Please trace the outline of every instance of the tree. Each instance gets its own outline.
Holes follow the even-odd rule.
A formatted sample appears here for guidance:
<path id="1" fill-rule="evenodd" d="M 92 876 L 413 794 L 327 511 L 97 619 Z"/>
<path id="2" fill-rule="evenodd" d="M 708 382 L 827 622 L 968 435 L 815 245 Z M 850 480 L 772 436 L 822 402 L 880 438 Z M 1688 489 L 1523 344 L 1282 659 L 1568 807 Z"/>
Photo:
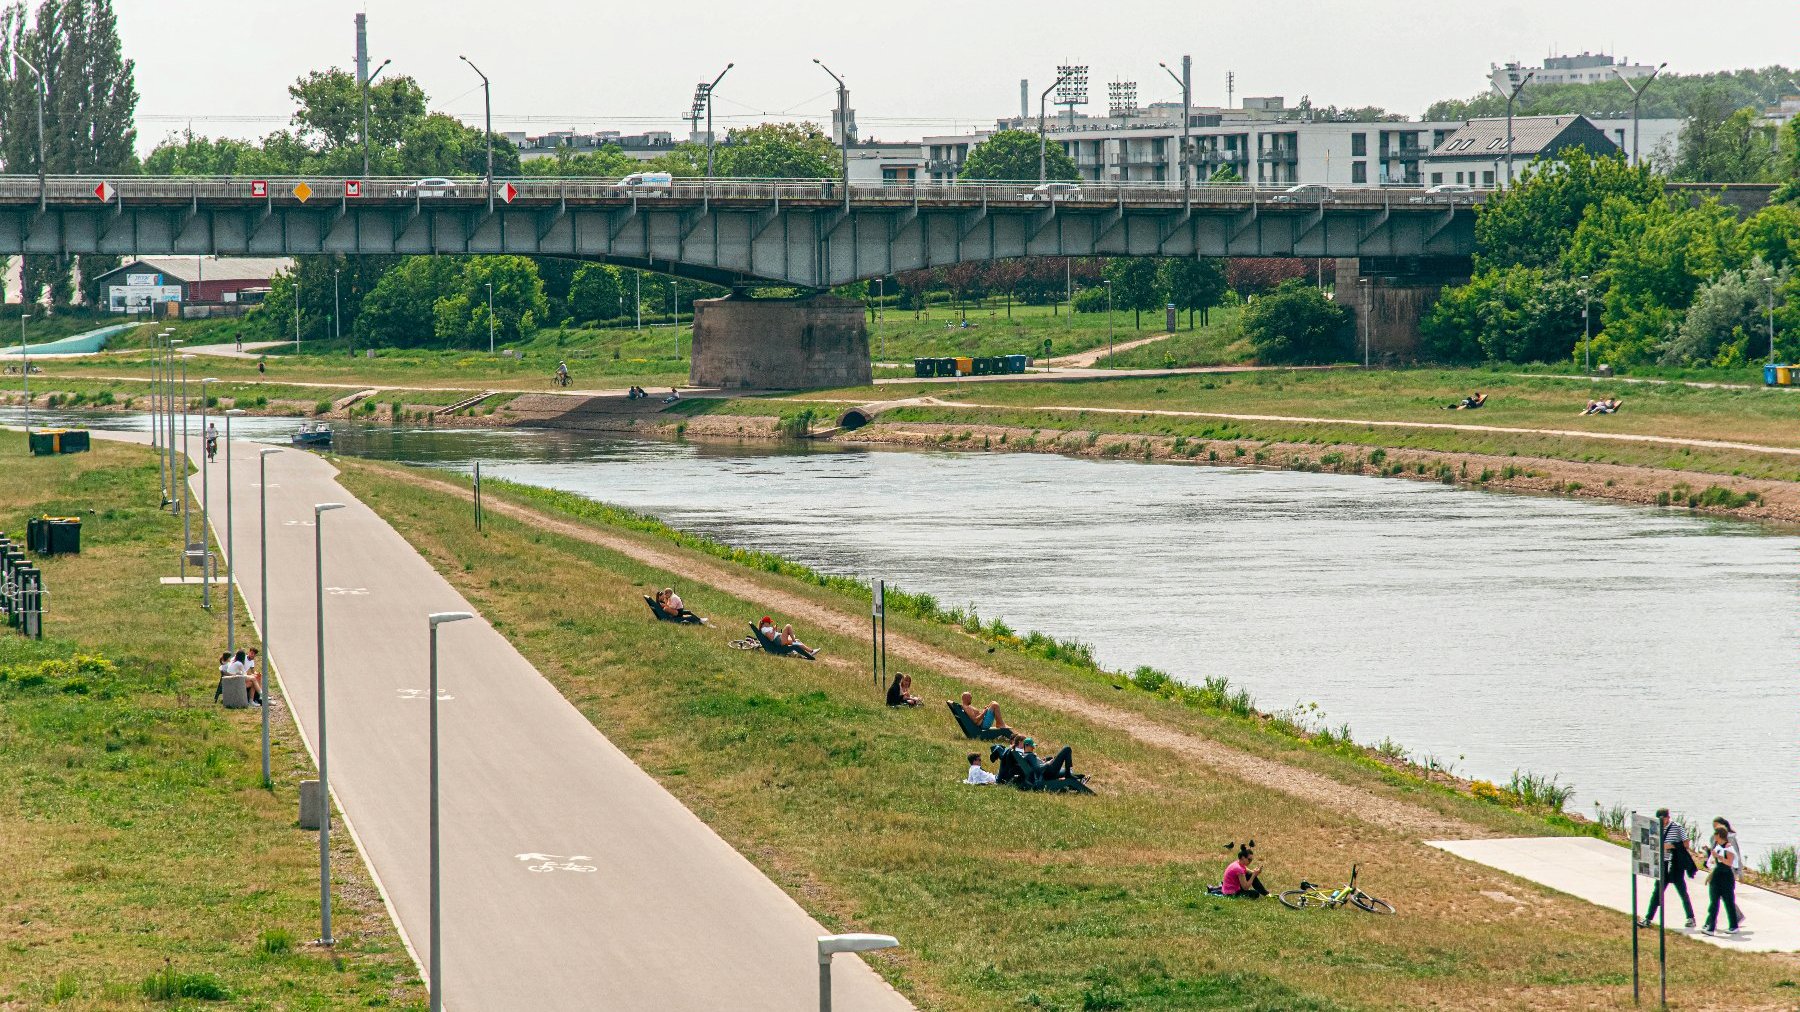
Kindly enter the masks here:
<path id="1" fill-rule="evenodd" d="M 1765 180 L 1773 167 L 1772 130 L 1758 125 L 1759 111 L 1749 107 L 1733 109 L 1725 89 L 1710 85 L 1692 97 L 1686 109 L 1675 172 L 1677 178 L 1694 182 L 1756 182 Z"/>
<path id="2" fill-rule="evenodd" d="M 525 256 L 476 256 L 467 260 L 455 287 L 434 304 L 435 335 L 444 346 L 486 348 L 489 341 L 490 283 L 494 340 L 501 342 L 518 341 L 548 319 L 549 307 L 535 263 Z"/>
<path id="3" fill-rule="evenodd" d="M 362 136 L 362 90 L 353 74 L 335 67 L 322 71 L 314 71 L 296 80 L 287 90 L 297 106 L 291 121 L 302 141 L 322 153 L 355 146 L 359 165 Z M 395 76 L 369 87 L 371 157 L 378 150 L 394 148 L 416 122 L 426 117 L 427 101 L 423 89 L 409 76 Z"/>
<path id="4" fill-rule="evenodd" d="M 1642 98 L 1641 115 L 1646 118 L 1675 118 L 1683 115 L 1694 94 L 1708 88 L 1722 89 L 1729 108 L 1774 104 L 1796 76 L 1795 70 L 1779 65 L 1764 68 L 1714 72 L 1694 75 L 1663 74 Z M 1578 84 L 1546 84 L 1534 80 L 1521 94 L 1515 109 L 1517 115 L 1584 115 L 1609 118 L 1632 106 L 1630 88 L 1610 74 L 1601 81 Z M 1432 103 L 1423 114 L 1425 120 L 1456 121 L 1479 117 L 1505 116 L 1505 98 L 1488 88 L 1466 100 L 1444 100 Z"/>
<path id="5" fill-rule="evenodd" d="M 399 161 L 404 175 L 414 176 L 483 175 L 486 169 L 486 148 L 484 133 L 446 114 L 432 113 L 411 125 L 401 142 Z M 494 140 L 494 172 L 497 177 L 520 175 L 520 164 L 517 148 L 497 134 Z"/>
<path id="6" fill-rule="evenodd" d="M 1698 292 L 1687 309 L 1677 335 L 1665 348 L 1660 360 L 1663 365 L 1730 367 L 1760 358 L 1760 351 L 1767 348 L 1766 294 L 1768 290 L 1761 278 L 1775 276 L 1778 291 L 1792 279 L 1791 269 L 1772 276 L 1769 265 L 1757 259 L 1744 269 L 1725 272 Z"/>
<path id="7" fill-rule="evenodd" d="M 752 127 L 731 130 L 724 145 L 714 148 L 715 171 L 718 176 L 737 178 L 820 179 L 841 177 L 841 161 L 836 145 L 815 123 L 767 123 Z M 704 149 L 700 148 L 698 162 L 704 167 Z"/>
<path id="8" fill-rule="evenodd" d="M 1214 184 L 1230 184 L 1244 182 L 1232 165 L 1227 164 L 1219 166 L 1209 177 L 1207 182 Z"/>
<path id="9" fill-rule="evenodd" d="M 1647 166 L 1630 167 L 1620 155 L 1598 157 L 1570 151 L 1565 159 L 1554 163 L 1534 163 L 1525 167 L 1514 184 L 1495 193 L 1478 209 L 1475 229 L 1477 269 L 1517 265 L 1547 267 L 1560 261 L 1587 209 L 1615 196 L 1636 207 L 1663 200 L 1663 186 Z"/>
<path id="10" fill-rule="evenodd" d="M 260 148 L 250 143 L 228 138 L 211 139 L 195 135 L 191 129 L 177 135 L 172 134 L 159 144 L 144 161 L 145 174 L 164 176 L 238 175 L 252 173 L 251 164 L 261 158 Z"/>
<path id="11" fill-rule="evenodd" d="M 1582 331 L 1581 314 L 1584 305 L 1579 283 L 1538 268 L 1514 266 L 1479 273 L 1469 284 L 1446 290 L 1421 322 L 1421 353 L 1436 361 L 1465 363 L 1483 360 L 1522 363 L 1567 361 Z"/>
<path id="12" fill-rule="evenodd" d="M 1226 279 L 1228 287 L 1240 295 L 1255 294 L 1272 290 L 1283 282 L 1293 279 L 1305 279 L 1314 275 L 1313 261 L 1286 257 L 1239 257 L 1226 260 Z"/>
<path id="13" fill-rule="evenodd" d="M 1163 304 L 1156 259 L 1149 257 L 1116 257 L 1108 260 L 1102 270 L 1103 279 L 1111 282 L 1113 306 L 1134 311 L 1134 329 L 1141 329 L 1141 313 L 1147 309 L 1155 309 Z"/>
<path id="14" fill-rule="evenodd" d="M 1652 361 L 1672 336 L 1699 288 L 1738 263 L 1737 223 L 1733 212 L 1711 201 L 1693 209 L 1660 199 L 1622 216 L 1592 216 L 1576 231 L 1575 244 L 1603 250 L 1595 262 L 1603 264 L 1605 288 L 1602 328 L 1594 343 L 1596 354 L 1617 365 Z M 1605 233 L 1590 240 L 1588 234 L 1605 227 Z"/>
<path id="15" fill-rule="evenodd" d="M 1775 203 L 1767 206 L 1743 222 L 1739 230 L 1739 244 L 1743 256 L 1760 259 L 1777 268 L 1800 262 L 1800 205 Z"/>
<path id="16" fill-rule="evenodd" d="M 987 290 L 1004 292 L 1007 297 L 1007 317 L 1011 319 L 1014 294 L 1026 277 L 1028 272 L 1027 260 L 1016 258 L 989 261 L 984 273 L 983 285 Z"/>
<path id="17" fill-rule="evenodd" d="M 568 305 L 571 318 L 579 322 L 587 322 L 617 318 L 623 312 L 624 296 L 618 269 L 609 265 L 586 262 L 576 270 L 569 291 Z"/>
<path id="18" fill-rule="evenodd" d="M 1221 304 L 1227 290 L 1224 261 L 1214 258 L 1170 258 L 1159 263 L 1158 288 L 1179 308 L 1187 311 L 1190 331 L 1194 326 L 1194 313 L 1199 310 L 1203 324 L 1207 321 L 1207 312 L 1214 306 Z"/>
<path id="19" fill-rule="evenodd" d="M 363 302 L 354 326 L 355 337 L 360 344 L 373 347 L 428 347 L 437 345 L 435 307 L 440 296 L 459 283 L 464 266 L 459 258 L 444 256 L 419 256 L 408 258 L 383 275 Z M 273 286 L 264 312 L 276 311 L 283 304 Z"/>
<path id="20" fill-rule="evenodd" d="M 970 180 L 1030 181 L 1039 179 L 1040 140 L 1036 132 L 1002 129 L 971 149 L 961 169 L 960 178 Z M 1080 175 L 1074 160 L 1056 144 L 1045 147 L 1045 178 L 1049 180 L 1079 181 Z"/>
<path id="21" fill-rule="evenodd" d="M 595 151 L 578 153 L 565 146 L 556 148 L 553 155 L 523 161 L 521 167 L 523 174 L 569 177 L 591 177 L 617 179 L 639 170 L 639 162 L 627 155 L 616 145 L 606 145 Z"/>
<path id="22" fill-rule="evenodd" d="M 1244 333 L 1256 350 L 1258 361 L 1266 363 L 1322 363 L 1342 360 L 1349 352 L 1349 312 L 1328 299 L 1314 287 L 1298 278 L 1281 283 L 1274 292 L 1253 298 L 1245 307 L 1242 319 Z"/>

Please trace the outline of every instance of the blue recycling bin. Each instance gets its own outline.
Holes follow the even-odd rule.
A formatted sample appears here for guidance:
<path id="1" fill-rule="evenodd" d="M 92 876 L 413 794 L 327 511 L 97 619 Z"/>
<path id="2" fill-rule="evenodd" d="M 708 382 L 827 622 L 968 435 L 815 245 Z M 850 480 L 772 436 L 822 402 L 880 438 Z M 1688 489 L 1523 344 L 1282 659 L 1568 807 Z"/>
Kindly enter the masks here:
<path id="1" fill-rule="evenodd" d="M 1773 363 L 1764 365 L 1764 383 L 1768 386 L 1775 386 L 1777 383 L 1777 368 Z"/>

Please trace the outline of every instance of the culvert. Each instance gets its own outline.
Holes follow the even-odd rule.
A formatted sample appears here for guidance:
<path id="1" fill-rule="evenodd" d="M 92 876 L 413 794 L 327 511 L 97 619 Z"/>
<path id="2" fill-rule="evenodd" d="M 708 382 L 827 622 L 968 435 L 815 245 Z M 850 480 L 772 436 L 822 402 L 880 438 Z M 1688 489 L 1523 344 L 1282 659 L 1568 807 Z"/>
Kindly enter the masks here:
<path id="1" fill-rule="evenodd" d="M 845 430 L 854 430 L 869 424 L 874 421 L 876 413 L 874 409 L 866 407 L 851 408 L 843 414 L 839 421 L 839 427 Z"/>

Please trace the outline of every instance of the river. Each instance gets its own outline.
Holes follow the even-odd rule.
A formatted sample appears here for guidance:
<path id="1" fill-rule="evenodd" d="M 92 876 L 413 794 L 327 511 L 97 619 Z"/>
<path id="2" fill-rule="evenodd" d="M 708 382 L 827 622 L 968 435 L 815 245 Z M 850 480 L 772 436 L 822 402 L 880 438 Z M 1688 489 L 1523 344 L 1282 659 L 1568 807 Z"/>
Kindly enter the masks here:
<path id="1" fill-rule="evenodd" d="M 1265 711 L 1316 703 L 1315 722 L 1349 726 L 1360 743 L 1392 738 L 1418 759 L 1433 755 L 1460 774 L 1504 783 L 1514 769 L 1556 775 L 1577 788 L 1570 808 L 1591 814 L 1594 801 L 1649 810 L 1665 803 L 1699 823 L 1728 815 L 1753 856 L 1800 839 L 1800 799 L 1792 789 L 1800 756 L 1792 694 L 1800 632 L 1800 539 L 1739 522 L 1575 500 L 1483 493 L 1418 482 L 1312 473 L 1075 459 L 1055 456 L 664 442 L 511 430 L 424 430 L 340 427 L 340 452 L 466 471 L 479 458 L 485 474 L 578 493 L 657 515 L 674 526 L 784 555 L 823 570 L 881 579 L 952 603 L 974 602 L 983 617 L 1090 643 L 1105 666 L 1124 669 L 1148 664 L 1190 681 L 1217 674 L 1249 689 Z M 242 418 L 244 435 L 281 434 L 291 420 Z M 80 417 L 93 427 L 143 427 L 136 417 Z"/>

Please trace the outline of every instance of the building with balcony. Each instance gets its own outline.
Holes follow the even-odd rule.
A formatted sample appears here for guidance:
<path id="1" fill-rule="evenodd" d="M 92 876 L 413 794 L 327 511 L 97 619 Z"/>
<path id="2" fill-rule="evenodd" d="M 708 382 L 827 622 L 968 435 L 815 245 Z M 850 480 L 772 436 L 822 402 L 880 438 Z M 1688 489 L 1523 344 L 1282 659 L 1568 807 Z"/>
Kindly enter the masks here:
<path id="1" fill-rule="evenodd" d="M 1588 84 L 1617 79 L 1615 74 L 1634 80 L 1648 77 L 1656 70 L 1653 66 L 1632 64 L 1627 60 L 1600 53 L 1584 52 L 1579 54 L 1547 57 L 1540 66 L 1526 66 L 1517 61 L 1491 65 L 1489 79 L 1503 93 L 1509 93 L 1514 85 L 1529 73 L 1533 84 Z"/>

